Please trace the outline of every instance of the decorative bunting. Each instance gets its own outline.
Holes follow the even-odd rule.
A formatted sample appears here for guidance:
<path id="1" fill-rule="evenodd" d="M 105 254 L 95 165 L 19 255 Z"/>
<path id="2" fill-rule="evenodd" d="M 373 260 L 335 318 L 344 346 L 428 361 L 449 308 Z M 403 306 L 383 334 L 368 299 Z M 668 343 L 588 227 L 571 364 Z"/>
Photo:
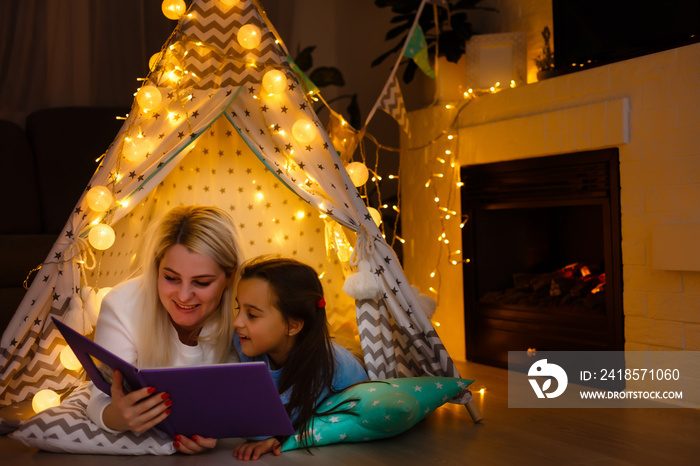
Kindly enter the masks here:
<path id="1" fill-rule="evenodd" d="M 418 67 L 429 77 L 434 80 L 436 76 L 434 71 L 430 65 L 429 60 L 426 41 L 422 30 L 419 25 L 416 25 L 405 49 L 404 56 L 412 58 Z"/>
<path id="2" fill-rule="evenodd" d="M 410 136 L 409 123 L 405 106 L 398 79 L 394 76 L 393 80 L 388 87 L 384 95 L 380 98 L 379 107 L 393 117 L 399 124 L 407 135 Z"/>

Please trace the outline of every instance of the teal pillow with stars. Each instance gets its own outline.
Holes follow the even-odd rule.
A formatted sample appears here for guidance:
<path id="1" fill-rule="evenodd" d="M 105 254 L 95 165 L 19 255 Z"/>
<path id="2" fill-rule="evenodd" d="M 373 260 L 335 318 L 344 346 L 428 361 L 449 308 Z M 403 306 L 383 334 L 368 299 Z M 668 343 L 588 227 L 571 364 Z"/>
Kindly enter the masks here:
<path id="1" fill-rule="evenodd" d="M 424 418 L 434 410 L 467 388 L 474 380 L 445 377 L 415 377 L 370 381 L 357 384 L 327 398 L 319 408 L 319 413 L 313 417 L 310 426 L 311 434 L 307 439 L 308 446 L 319 446 L 342 442 L 359 442 L 391 437 L 407 430 Z M 300 436 L 298 431 L 297 435 L 291 436 L 283 443 L 282 452 L 305 447 L 300 442 Z M 322 414 L 339 409 L 347 412 Z"/>

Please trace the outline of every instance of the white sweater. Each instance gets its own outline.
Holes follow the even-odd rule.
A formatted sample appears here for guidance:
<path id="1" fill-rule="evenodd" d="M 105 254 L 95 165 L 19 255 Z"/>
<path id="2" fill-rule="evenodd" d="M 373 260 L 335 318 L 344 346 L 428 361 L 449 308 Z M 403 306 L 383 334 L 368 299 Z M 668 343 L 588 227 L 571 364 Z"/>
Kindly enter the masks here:
<path id="1" fill-rule="evenodd" d="M 140 314 L 144 301 L 141 286 L 142 277 L 138 277 L 122 283 L 113 288 L 103 299 L 98 319 L 95 335 L 95 342 L 126 361 L 136 366 L 138 361 L 138 354 L 135 339 L 139 336 L 138 327 L 140 320 Z M 189 346 L 181 343 L 174 326 L 171 330 L 172 338 L 175 343 L 175 350 L 173 366 L 193 366 L 216 363 L 213 356 L 213 347 L 202 342 L 196 346 Z M 90 400 L 87 409 L 88 416 L 92 421 L 103 429 L 113 433 L 119 433 L 106 427 L 102 419 L 103 410 L 111 403 L 111 397 L 92 385 Z M 228 362 L 238 362 L 239 358 L 232 345 L 231 353 Z M 214 324 L 210 322 L 203 328 L 202 333 L 206 334 Z"/>

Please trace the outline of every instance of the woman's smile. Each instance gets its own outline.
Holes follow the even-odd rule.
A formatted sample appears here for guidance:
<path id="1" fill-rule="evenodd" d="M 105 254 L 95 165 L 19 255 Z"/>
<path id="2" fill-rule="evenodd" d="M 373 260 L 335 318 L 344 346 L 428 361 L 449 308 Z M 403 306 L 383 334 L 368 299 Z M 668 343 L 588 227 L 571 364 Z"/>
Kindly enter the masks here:
<path id="1" fill-rule="evenodd" d="M 181 244 L 176 244 L 167 249 L 159 266 L 158 290 L 160 299 L 177 330 L 185 330 L 187 334 L 197 335 L 207 318 L 218 308 L 223 291 L 230 280 L 216 261 L 209 256 L 191 251 Z"/>

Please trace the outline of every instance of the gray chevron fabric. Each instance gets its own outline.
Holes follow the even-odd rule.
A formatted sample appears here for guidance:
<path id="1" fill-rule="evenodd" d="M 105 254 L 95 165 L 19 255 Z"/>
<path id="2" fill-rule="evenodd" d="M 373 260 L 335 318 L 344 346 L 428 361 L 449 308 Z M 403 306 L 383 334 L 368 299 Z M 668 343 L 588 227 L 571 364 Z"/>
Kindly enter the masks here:
<path id="1" fill-rule="evenodd" d="M 56 364 L 60 351 L 66 346 L 65 341 L 58 330 L 49 318 L 47 313 L 34 317 L 21 340 L 12 339 L 16 343 L 17 351 L 11 352 L 6 348 L 2 347 L 2 354 L 6 361 L 4 366 L 7 370 L 7 383 L 2 394 L 2 398 L 5 404 L 22 401 L 30 397 L 40 389 L 47 388 L 60 392 L 74 386 L 85 378 L 83 372 L 66 371 L 60 366 Z M 50 314 L 61 318 L 65 313 L 72 299 L 68 298 L 60 309 L 50 308 Z"/>
<path id="2" fill-rule="evenodd" d="M 384 95 L 380 98 L 379 107 L 393 117 L 401 127 L 406 134 L 406 135 L 410 136 L 409 122 L 398 79 L 395 75 L 392 83 L 388 86 Z"/>
<path id="3" fill-rule="evenodd" d="M 187 16 L 183 18 L 180 32 L 174 36 L 164 49 L 166 53 L 170 52 L 170 45 L 174 46 L 172 52 L 177 55 L 186 72 L 180 86 L 186 88 L 207 89 L 245 85 L 250 82 L 258 83 L 265 66 L 280 65 L 286 61 L 279 45 L 275 43 L 275 37 L 267 27 L 253 3 L 242 1 L 228 9 L 218 0 L 206 0 L 193 3 Z M 244 49 L 237 41 L 237 34 L 241 27 L 247 24 L 256 25 L 261 31 L 261 44 L 253 50 Z M 161 79 L 163 74 L 171 72 L 172 61 L 160 60 L 156 79 Z"/>
<path id="4" fill-rule="evenodd" d="M 118 202 L 106 214 L 91 211 L 83 194 L 0 341 L 0 406 L 23 401 L 44 387 L 62 392 L 73 388 L 81 377 L 62 368 L 57 354 L 65 344 L 48 317 L 84 312 L 80 293 L 84 286 L 111 286 L 128 277 L 104 266 L 111 260 L 129 262 L 128 273 L 138 272 L 134 259 L 145 227 L 171 204 L 159 194 L 167 190 L 184 193 L 171 202 L 218 205 L 232 214 L 247 245 L 284 243 L 291 256 L 324 248 L 301 231 L 296 238 L 290 238 L 291 228 L 280 229 L 280 215 L 272 215 L 272 202 L 243 197 L 248 191 L 269 197 L 279 183 L 263 186 L 260 179 L 236 178 L 235 182 L 210 189 L 222 173 L 245 175 L 256 171 L 242 163 L 241 153 L 252 152 L 273 176 L 297 195 L 304 209 L 285 204 L 285 218 L 296 222 L 298 211 L 322 224 L 317 233 L 335 221 L 364 237 L 373 245 L 368 261 L 383 294 L 376 302 L 357 302 L 355 311 L 366 363 L 373 379 L 403 376 L 460 376 L 409 284 L 395 254 L 380 233 L 314 111 L 312 101 L 287 63 L 286 56 L 253 0 L 242 0 L 230 9 L 216 0 L 195 0 L 160 53 L 160 59 L 146 81 L 160 90 L 162 103 L 148 112 L 135 101 L 131 112 L 102 159 L 86 190 L 94 186 L 109 186 Z M 103 252 L 93 251 L 87 240 L 88 231 L 99 221 L 119 228 L 126 223 L 131 231 L 121 231 L 116 241 L 132 244 Z M 262 91 L 261 77 L 268 68 L 280 69 L 287 75 L 287 91 L 276 96 Z M 243 49 L 236 40 L 239 29 L 250 23 L 261 30 L 261 44 L 253 50 Z M 294 136 L 294 125 L 302 119 L 314 127 L 312 138 L 304 142 Z M 135 141 L 142 141 L 141 160 L 127 159 L 125 148 Z M 401 118 L 400 92 L 386 102 Z M 215 140 L 218 156 L 209 160 L 209 139 Z M 249 213 L 261 216 L 253 221 L 240 220 Z M 208 161 L 206 167 L 189 161 L 193 158 Z M 82 330 L 87 335 L 92 328 L 88 323 Z M 468 391 L 461 401 L 472 399 Z"/>
<path id="5" fill-rule="evenodd" d="M 140 455 L 146 454 L 161 455 L 169 455 L 175 452 L 171 438 L 166 434 L 154 429 L 139 435 L 129 432 L 113 434 L 101 429 L 87 417 L 86 410 L 90 394 L 90 384 L 84 383 L 74 390 L 59 406 L 42 411 L 26 421 L 15 431 L 8 436 L 28 446 L 48 451 L 74 453 L 97 454 Z"/>

